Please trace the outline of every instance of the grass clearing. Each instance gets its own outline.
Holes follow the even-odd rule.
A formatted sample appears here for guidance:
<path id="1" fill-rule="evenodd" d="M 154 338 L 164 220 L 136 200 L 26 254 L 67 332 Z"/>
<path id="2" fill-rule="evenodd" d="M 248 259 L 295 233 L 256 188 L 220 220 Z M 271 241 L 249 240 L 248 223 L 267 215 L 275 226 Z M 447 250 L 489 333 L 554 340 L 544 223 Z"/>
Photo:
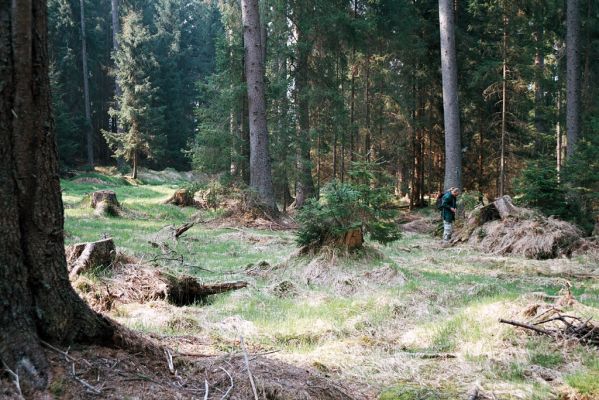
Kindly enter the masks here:
<path id="1" fill-rule="evenodd" d="M 238 351 L 239 336 L 243 335 L 250 351 L 277 351 L 270 356 L 301 366 L 313 366 L 329 376 L 353 381 L 380 399 L 452 399 L 462 397 L 476 383 L 499 399 L 557 399 L 563 386 L 587 397 L 599 396 L 599 352 L 576 345 L 559 346 L 549 340 L 498 323 L 498 318 L 521 319 L 520 311 L 535 300 L 531 292 L 558 295 L 564 286 L 565 271 L 589 269 L 589 261 L 584 258 L 539 261 L 481 253 L 467 247 L 442 248 L 436 240 L 425 235 L 407 234 L 399 242 L 384 246 L 369 243 L 369 249 L 361 254 L 348 257 L 333 252 L 322 257 L 298 257 L 292 232 L 197 224 L 176 241 L 166 239 L 172 254 L 167 256 L 150 242 L 168 237 L 168 225 L 181 225 L 195 216 L 204 221 L 210 221 L 220 214 L 218 210 L 208 212 L 162 204 L 181 183 L 156 180 L 149 184 L 133 184 L 123 179 L 95 173 L 83 175 L 62 183 L 67 244 L 111 236 L 120 251 L 161 268 L 192 275 L 203 281 L 247 280 L 250 284 L 246 289 L 213 297 L 208 303 L 178 308 L 161 302 L 119 305 L 110 316 L 137 330 L 172 337 L 172 343 L 179 336 L 194 337 L 213 353 Z M 599 320 L 599 283 L 597 279 L 569 279 L 578 303 L 573 311 Z M 86 194 L 99 189 L 114 190 L 125 211 L 125 217 L 96 217 L 85 201 Z M 97 271 L 86 277 L 92 281 L 107 271 Z M 556 380 L 545 380 L 541 375 L 552 373 Z"/>

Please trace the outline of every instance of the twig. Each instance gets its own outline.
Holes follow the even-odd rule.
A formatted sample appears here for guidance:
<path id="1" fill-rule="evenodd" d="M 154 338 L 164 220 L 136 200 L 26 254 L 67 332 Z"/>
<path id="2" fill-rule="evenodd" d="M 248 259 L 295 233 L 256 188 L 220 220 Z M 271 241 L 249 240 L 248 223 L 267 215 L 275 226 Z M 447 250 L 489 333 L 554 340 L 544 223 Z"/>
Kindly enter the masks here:
<path id="1" fill-rule="evenodd" d="M 233 389 L 234 385 L 233 379 L 229 372 L 225 369 L 222 367 L 218 367 L 222 370 L 227 374 L 230 380 L 231 384 L 231 385 L 227 390 L 223 396 L 222 395 L 221 400 L 226 400 L 231 390 Z"/>
<path id="2" fill-rule="evenodd" d="M 98 389 L 90 384 L 86 381 L 76 375 L 75 366 L 75 362 L 72 362 L 72 374 L 74 379 L 76 380 L 90 391 L 93 393 L 97 395 L 101 394 L 101 390 Z"/>
<path id="3" fill-rule="evenodd" d="M 22 391 L 20 386 L 20 382 L 18 374 L 11 370 L 8 366 L 3 360 L 2 362 L 3 366 L 6 371 L 13 377 L 13 382 L 15 385 L 18 393 L 21 399 L 22 398 L 23 400 L 23 396 Z"/>
<path id="4" fill-rule="evenodd" d="M 243 336 L 240 336 L 240 345 L 242 349 L 244 357 L 246 367 L 251 385 L 253 392 L 255 400 L 259 400 L 254 380 L 250 369 L 248 356 L 247 352 L 245 348 Z"/>
<path id="5" fill-rule="evenodd" d="M 277 349 L 278 350 L 273 350 L 260 353 L 255 353 L 252 358 L 248 359 L 251 361 L 255 360 L 257 357 L 271 354 L 276 353 L 282 351 Z"/>
<path id="6" fill-rule="evenodd" d="M 41 344 L 58 353 L 63 355 L 66 359 L 67 361 L 76 362 L 81 362 L 85 363 L 88 367 L 92 367 L 92 364 L 87 360 L 82 358 L 78 359 L 75 358 L 71 356 L 66 352 L 61 350 L 45 341 L 41 340 L 40 341 Z"/>
<path id="7" fill-rule="evenodd" d="M 205 379 L 205 393 L 204 400 L 208 400 L 209 390 L 209 385 L 207 379 Z"/>
<path id="8" fill-rule="evenodd" d="M 78 361 L 72 357 L 66 352 L 65 352 L 42 340 L 40 340 L 40 343 L 45 346 L 52 350 L 59 353 L 60 354 L 64 355 L 67 360 L 68 361 L 69 361 L 73 362 Z"/>
<path id="9" fill-rule="evenodd" d="M 499 322 L 516 326 L 532 330 L 538 333 L 547 335 L 552 336 L 552 332 L 539 328 L 533 325 L 526 324 L 515 321 L 500 319 L 499 318 Z"/>
<path id="10" fill-rule="evenodd" d="M 165 354 L 167 359 L 167 363 L 169 370 L 173 375 L 175 372 L 173 361 L 173 357 L 172 354 L 169 349 L 164 349 Z"/>

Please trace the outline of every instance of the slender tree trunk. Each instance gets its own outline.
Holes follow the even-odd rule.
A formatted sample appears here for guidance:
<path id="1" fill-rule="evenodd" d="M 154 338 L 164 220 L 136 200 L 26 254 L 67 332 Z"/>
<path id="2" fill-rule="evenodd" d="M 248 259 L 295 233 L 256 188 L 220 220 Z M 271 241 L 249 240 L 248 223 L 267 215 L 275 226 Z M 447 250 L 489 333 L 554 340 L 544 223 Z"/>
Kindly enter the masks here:
<path id="1" fill-rule="evenodd" d="M 245 184 L 250 185 L 250 132 L 248 120 L 248 96 L 242 94 L 239 98 L 239 103 L 240 111 L 238 115 L 239 117 L 239 148 L 238 153 L 240 157 L 240 161 L 239 161 L 242 179 Z M 241 64 L 241 82 L 245 83 L 246 81 L 245 62 L 246 58 L 243 54 Z"/>
<path id="2" fill-rule="evenodd" d="M 581 95 L 582 99 L 582 111 L 583 113 L 587 111 L 591 104 L 593 89 L 589 86 L 590 72 L 590 57 L 592 45 L 591 36 L 591 0 L 587 0 L 586 30 L 585 51 L 584 60 L 583 83 L 582 87 L 583 91 Z"/>
<path id="3" fill-rule="evenodd" d="M 458 96 L 457 73 L 457 65 L 455 44 L 453 0 L 439 0 L 439 9 L 441 52 L 441 58 L 443 89 L 444 121 L 445 129 L 445 177 L 444 182 L 445 188 L 454 187 L 462 188 L 461 145 Z"/>
<path id="4" fill-rule="evenodd" d="M 580 0 L 568 0 L 567 5 L 567 33 L 566 37 L 567 75 L 567 96 L 566 119 L 567 141 L 567 159 L 571 158 L 575 152 L 575 148 L 580 134 L 580 39 Z"/>
<path id="5" fill-rule="evenodd" d="M 502 56 L 503 60 L 502 73 L 502 102 L 501 125 L 501 134 L 500 155 L 499 196 L 500 197 L 504 196 L 505 186 L 505 154 L 506 132 L 506 122 L 507 100 L 507 61 L 508 19 L 504 14 L 503 23 L 503 35 Z"/>
<path id="6" fill-rule="evenodd" d="M 131 178 L 133 179 L 137 179 L 138 173 L 138 153 L 135 149 L 133 153 L 132 164 L 132 171 Z"/>
<path id="7" fill-rule="evenodd" d="M 350 146 L 349 150 L 350 154 L 350 162 L 353 162 L 355 158 L 354 154 L 356 150 L 355 147 L 355 111 L 355 68 L 356 70 L 355 61 L 355 49 L 352 49 L 352 59 L 354 64 L 352 66 L 351 80 L 350 99 Z"/>
<path id="8" fill-rule="evenodd" d="M 94 156 L 93 129 L 91 119 L 91 112 L 89 90 L 89 81 L 86 46 L 86 34 L 84 10 L 84 0 L 80 0 L 80 17 L 81 31 L 82 53 L 83 86 L 84 90 L 84 99 L 86 132 L 87 150 L 87 161 L 89 166 L 94 166 Z"/>
<path id="9" fill-rule="evenodd" d="M 544 108 L 543 79 L 545 67 L 543 49 L 542 50 L 543 42 L 543 27 L 540 27 L 538 32 L 534 34 L 537 45 L 534 62 L 536 71 L 535 72 L 536 77 L 535 80 L 535 99 L 534 122 L 536 130 L 536 138 L 535 143 L 537 152 L 542 152 L 543 137 L 546 133 L 544 113 Z"/>
<path id="10" fill-rule="evenodd" d="M 563 163 L 563 138 L 561 125 L 562 113 L 562 88 L 561 82 L 563 78 L 559 76 L 560 67 L 559 64 L 559 58 L 558 60 L 558 69 L 557 67 L 558 75 L 558 84 L 556 104 L 557 115 L 556 130 L 556 159 L 557 163 L 556 167 L 558 176 L 558 181 L 560 178 L 560 174 Z"/>
<path id="11" fill-rule="evenodd" d="M 119 0 L 111 0 L 112 33 L 113 52 L 116 53 L 118 49 L 118 36 L 120 33 L 119 8 Z M 120 106 L 118 103 L 118 100 L 121 95 L 121 90 L 120 85 L 117 78 L 115 77 L 114 87 L 115 109 L 119 110 Z M 116 116 L 113 116 L 112 119 L 113 131 L 121 134 L 122 130 Z"/>
<path id="12" fill-rule="evenodd" d="M 0 90 L 0 181 L 3 185 L 0 194 L 0 282 L 0 358 L 6 366 L 19 375 L 21 387 L 28 398 L 35 398 L 47 388 L 49 375 L 48 366 L 39 338 L 52 342 L 68 343 L 74 341 L 110 341 L 115 325 L 89 308 L 73 290 L 68 279 L 64 249 L 63 214 L 58 168 L 58 160 L 53 124 L 50 113 L 47 38 L 47 14 L 46 1 L 38 0 L 0 1 L 0 68 L 2 79 Z"/>
<path id="13" fill-rule="evenodd" d="M 315 195 L 315 193 L 312 175 L 312 165 L 310 152 L 311 148 L 310 131 L 309 99 L 308 64 L 308 48 L 310 45 L 301 27 L 297 27 L 297 62 L 295 74 L 296 98 L 297 103 L 298 123 L 299 128 L 297 136 L 298 168 L 298 178 L 296 186 L 296 207 L 302 207 L 306 200 Z M 302 20 L 302 13 L 298 17 L 298 21 Z M 295 24 L 301 25 L 300 21 Z"/>
<path id="14" fill-rule="evenodd" d="M 365 85 L 365 132 L 364 149 L 363 149 L 366 160 L 370 161 L 371 157 L 370 150 L 371 145 L 370 116 L 370 55 L 366 56 L 365 76 L 366 80 Z"/>
<path id="15" fill-rule="evenodd" d="M 242 0 L 242 16 L 244 32 L 245 65 L 248 94 L 248 110 L 250 133 L 250 187 L 257 192 L 260 202 L 271 211 L 277 212 L 273 187 L 271 165 L 269 150 L 266 117 L 265 88 L 264 82 L 263 45 L 261 38 L 261 27 L 258 0 Z"/>

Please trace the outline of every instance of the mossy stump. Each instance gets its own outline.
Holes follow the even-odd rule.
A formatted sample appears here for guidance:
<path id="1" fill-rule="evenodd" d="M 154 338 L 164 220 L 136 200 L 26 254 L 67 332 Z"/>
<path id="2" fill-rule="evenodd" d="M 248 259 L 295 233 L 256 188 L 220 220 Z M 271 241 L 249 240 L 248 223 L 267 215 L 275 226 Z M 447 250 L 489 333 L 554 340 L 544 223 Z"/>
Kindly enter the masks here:
<path id="1" fill-rule="evenodd" d="M 96 191 L 91 194 L 91 207 L 95 209 L 94 213 L 99 216 L 118 216 L 120 212 L 120 205 L 117 199 L 116 192 L 109 190 L 99 190 L 101 191 Z"/>

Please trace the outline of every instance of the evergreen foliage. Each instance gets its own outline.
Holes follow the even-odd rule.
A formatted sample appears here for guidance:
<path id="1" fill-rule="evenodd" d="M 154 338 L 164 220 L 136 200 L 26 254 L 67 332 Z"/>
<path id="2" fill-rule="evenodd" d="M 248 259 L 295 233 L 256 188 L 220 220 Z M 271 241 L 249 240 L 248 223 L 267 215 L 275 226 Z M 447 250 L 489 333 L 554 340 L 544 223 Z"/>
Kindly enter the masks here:
<path id="1" fill-rule="evenodd" d="M 141 157 L 156 157 L 163 148 L 164 138 L 161 134 L 160 129 L 163 118 L 164 107 L 156 105 L 158 91 L 150 79 L 150 71 L 157 66 L 157 61 L 152 55 L 148 55 L 152 38 L 148 29 L 144 26 L 141 14 L 132 11 L 123 19 L 122 32 L 119 43 L 119 49 L 115 55 L 115 62 L 117 66 L 117 77 L 121 86 L 122 93 L 118 101 L 120 110 L 111 110 L 111 114 L 116 115 L 123 128 L 123 133 L 105 132 L 105 136 L 114 150 L 115 157 L 122 157 L 133 164 L 133 177 L 136 177 L 138 163 Z"/>
<path id="2" fill-rule="evenodd" d="M 355 163 L 350 171 L 351 183 L 330 182 L 323 189 L 320 199 L 311 199 L 298 211 L 297 218 L 299 225 L 297 236 L 297 243 L 301 246 L 312 246 L 319 247 L 326 244 L 336 244 L 347 233 L 358 228 L 368 234 L 372 240 L 385 244 L 398 240 L 401 236 L 398 226 L 393 219 L 398 215 L 392 204 L 392 188 L 384 183 L 385 176 L 380 174 L 379 164 L 364 161 Z"/>

